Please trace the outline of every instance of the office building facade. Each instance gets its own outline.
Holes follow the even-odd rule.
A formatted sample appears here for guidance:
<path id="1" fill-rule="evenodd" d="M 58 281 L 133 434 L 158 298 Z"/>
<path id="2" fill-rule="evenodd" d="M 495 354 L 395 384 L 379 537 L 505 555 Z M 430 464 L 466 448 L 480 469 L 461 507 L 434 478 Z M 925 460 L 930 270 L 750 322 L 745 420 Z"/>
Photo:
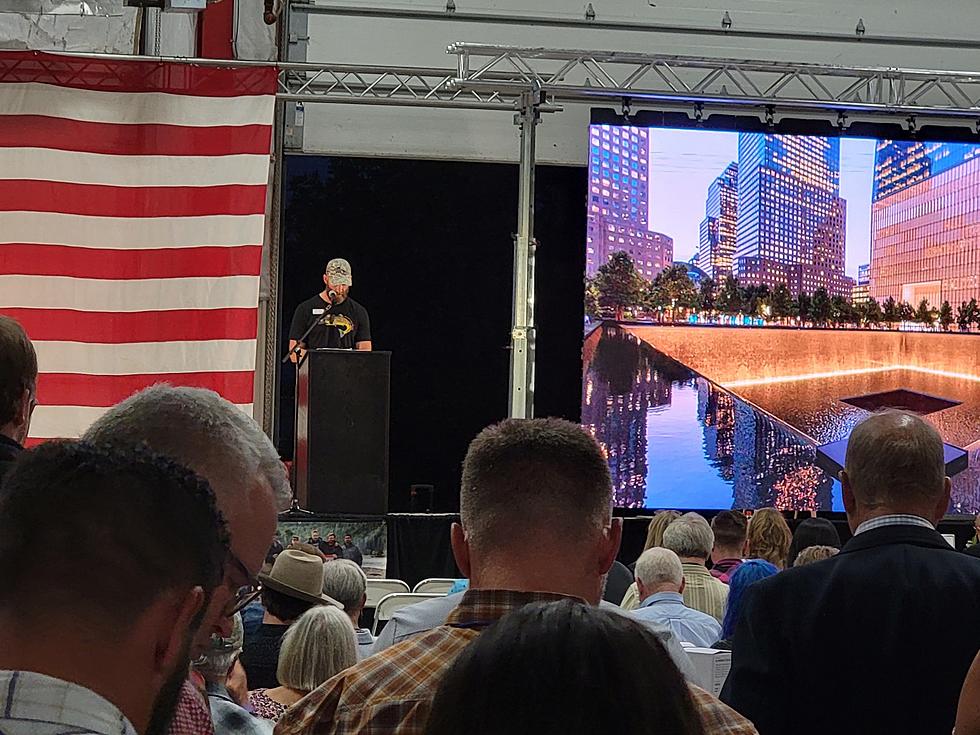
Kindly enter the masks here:
<path id="1" fill-rule="evenodd" d="M 716 283 L 723 282 L 726 277 L 732 274 L 732 260 L 735 252 L 738 211 L 738 162 L 732 162 L 724 170 L 708 187 L 705 205 L 705 217 L 700 224 L 700 239 L 697 265 Z"/>

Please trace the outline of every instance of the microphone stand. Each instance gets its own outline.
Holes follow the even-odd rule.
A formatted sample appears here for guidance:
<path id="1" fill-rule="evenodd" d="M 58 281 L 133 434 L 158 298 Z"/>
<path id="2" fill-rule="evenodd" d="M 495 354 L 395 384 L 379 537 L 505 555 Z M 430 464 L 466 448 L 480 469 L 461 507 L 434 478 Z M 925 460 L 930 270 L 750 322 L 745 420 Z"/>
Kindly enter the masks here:
<path id="1" fill-rule="evenodd" d="M 292 349 L 288 351 L 281 361 L 284 365 L 294 354 L 298 355 L 303 348 L 302 346 L 309 335 L 316 326 L 322 323 L 332 308 L 333 304 L 329 303 L 326 307 L 323 314 L 313 321 Z"/>

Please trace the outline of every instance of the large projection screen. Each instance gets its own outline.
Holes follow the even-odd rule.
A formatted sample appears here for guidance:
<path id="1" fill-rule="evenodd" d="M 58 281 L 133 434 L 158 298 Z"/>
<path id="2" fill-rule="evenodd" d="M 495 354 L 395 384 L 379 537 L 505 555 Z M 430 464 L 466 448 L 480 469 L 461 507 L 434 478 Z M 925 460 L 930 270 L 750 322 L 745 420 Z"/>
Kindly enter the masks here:
<path id="1" fill-rule="evenodd" d="M 589 130 L 582 424 L 595 436 L 608 456 L 617 507 L 703 509 L 775 507 L 802 510 L 843 510 L 838 481 L 814 464 L 817 446 L 846 438 L 856 422 L 873 411 L 893 407 L 916 411 L 936 426 L 946 443 L 968 450 L 971 466 L 954 478 L 951 512 L 980 511 L 980 241 L 980 144 L 595 124 Z"/>

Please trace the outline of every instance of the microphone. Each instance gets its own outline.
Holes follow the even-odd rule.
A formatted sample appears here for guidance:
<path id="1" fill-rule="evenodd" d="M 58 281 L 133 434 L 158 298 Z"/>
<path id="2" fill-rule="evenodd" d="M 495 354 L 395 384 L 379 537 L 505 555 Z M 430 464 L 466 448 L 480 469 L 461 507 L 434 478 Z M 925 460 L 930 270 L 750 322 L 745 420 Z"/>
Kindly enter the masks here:
<path id="1" fill-rule="evenodd" d="M 328 297 L 332 304 L 334 301 L 338 296 L 338 295 L 334 290 L 330 289 L 328 292 Z"/>

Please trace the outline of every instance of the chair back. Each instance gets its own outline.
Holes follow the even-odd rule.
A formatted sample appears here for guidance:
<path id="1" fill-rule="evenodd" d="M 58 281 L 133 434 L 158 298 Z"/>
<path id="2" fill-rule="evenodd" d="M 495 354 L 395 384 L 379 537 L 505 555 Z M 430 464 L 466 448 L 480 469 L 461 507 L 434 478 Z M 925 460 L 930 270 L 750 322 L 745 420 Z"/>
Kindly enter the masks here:
<path id="1" fill-rule="evenodd" d="M 372 634 L 376 635 L 380 625 L 388 621 L 395 612 L 400 609 L 428 599 L 443 597 L 446 595 L 434 593 L 421 593 L 399 592 L 386 595 L 378 603 L 375 613 Z"/>
<path id="2" fill-rule="evenodd" d="M 376 608 L 381 599 L 390 594 L 399 593 L 410 593 L 410 587 L 404 581 L 396 579 L 369 579 L 367 580 L 366 593 L 367 597 L 366 608 Z"/>
<path id="3" fill-rule="evenodd" d="M 413 593 L 426 593 L 447 594 L 456 582 L 456 580 L 451 578 L 431 578 L 420 581 L 414 588 Z"/>

